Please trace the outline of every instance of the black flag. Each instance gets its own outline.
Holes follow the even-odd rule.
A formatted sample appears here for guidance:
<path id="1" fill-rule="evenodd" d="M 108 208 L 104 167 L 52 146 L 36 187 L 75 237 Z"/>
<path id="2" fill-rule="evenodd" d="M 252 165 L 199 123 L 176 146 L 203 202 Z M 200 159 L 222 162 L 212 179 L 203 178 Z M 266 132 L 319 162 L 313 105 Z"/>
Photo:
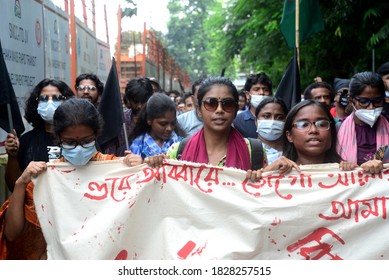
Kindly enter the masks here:
<path id="1" fill-rule="evenodd" d="M 112 60 L 112 64 L 102 95 L 100 103 L 98 109 L 104 120 L 103 134 L 98 138 L 98 142 L 102 151 L 109 147 L 113 146 L 117 146 L 119 142 L 118 140 L 121 133 L 122 127 L 124 120 L 122 102 L 115 58 L 113 56 Z"/>
<path id="2" fill-rule="evenodd" d="M 22 134 L 25 129 L 24 125 L 14 90 L 9 76 L 6 64 L 4 60 L 2 47 L 0 42 L 0 127 L 6 131 L 12 133 L 12 130 L 15 129 L 18 135 Z"/>
<path id="3" fill-rule="evenodd" d="M 286 70 L 277 88 L 275 96 L 278 97 L 284 101 L 289 111 L 295 104 L 301 102 L 301 92 L 300 77 L 298 64 L 297 57 L 297 48 L 295 48 L 293 57 L 287 66 Z"/>

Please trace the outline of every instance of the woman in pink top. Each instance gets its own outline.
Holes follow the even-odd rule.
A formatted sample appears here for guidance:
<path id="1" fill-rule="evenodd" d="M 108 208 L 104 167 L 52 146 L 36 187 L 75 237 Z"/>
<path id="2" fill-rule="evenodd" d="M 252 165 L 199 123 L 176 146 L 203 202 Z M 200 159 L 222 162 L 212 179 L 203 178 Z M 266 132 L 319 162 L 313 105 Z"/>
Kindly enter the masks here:
<path id="1" fill-rule="evenodd" d="M 370 72 L 362 72 L 354 75 L 350 82 L 349 100 L 354 110 L 344 121 L 339 129 L 337 136 L 338 137 L 337 150 L 343 160 L 356 163 L 360 165 L 370 160 L 374 160 L 374 155 L 379 147 L 389 144 L 389 123 L 382 114 L 383 107 L 385 100 L 385 90 L 383 81 L 378 74 Z"/>

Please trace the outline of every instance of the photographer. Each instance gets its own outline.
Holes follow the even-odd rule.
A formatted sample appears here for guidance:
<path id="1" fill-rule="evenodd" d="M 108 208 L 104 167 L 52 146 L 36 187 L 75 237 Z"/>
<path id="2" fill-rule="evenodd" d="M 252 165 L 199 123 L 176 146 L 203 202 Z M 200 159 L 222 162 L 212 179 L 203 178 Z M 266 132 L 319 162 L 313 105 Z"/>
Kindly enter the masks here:
<path id="1" fill-rule="evenodd" d="M 335 105 L 331 111 L 331 115 L 332 114 L 334 118 L 338 118 L 341 121 L 347 117 L 352 111 L 352 106 L 350 106 L 348 101 L 349 87 L 350 80 L 349 79 L 345 79 L 335 78 L 334 81 L 334 85 L 335 97 L 334 99 Z"/>

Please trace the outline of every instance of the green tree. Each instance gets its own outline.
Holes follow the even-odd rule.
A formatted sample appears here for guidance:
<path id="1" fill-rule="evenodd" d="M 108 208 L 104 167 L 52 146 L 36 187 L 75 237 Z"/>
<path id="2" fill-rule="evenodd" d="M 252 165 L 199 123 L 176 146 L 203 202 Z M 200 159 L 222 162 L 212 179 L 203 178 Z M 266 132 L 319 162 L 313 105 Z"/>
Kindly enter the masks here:
<path id="1" fill-rule="evenodd" d="M 276 87 L 293 53 L 289 51 L 279 29 L 284 0 L 271 1 L 265 0 L 188 1 L 170 0 L 170 13 L 175 16 L 171 21 L 168 35 L 171 53 L 184 69 L 201 69 L 201 75 L 219 75 L 221 70 L 225 69 L 226 76 L 232 77 L 238 72 L 245 73 L 263 71 L 270 75 Z M 316 34 L 300 45 L 300 68 L 302 88 L 313 82 L 313 77 L 320 76 L 328 82 L 332 82 L 334 77 L 349 78 L 357 72 L 373 70 L 372 53 L 375 57 L 375 68 L 388 60 L 387 51 L 389 47 L 389 21 L 387 14 L 389 3 L 385 0 L 368 1 L 358 0 L 319 0 L 320 5 L 325 25 L 325 30 Z M 202 11 L 200 16 L 193 11 Z"/>
<path id="2" fill-rule="evenodd" d="M 188 0 L 184 1 L 178 0 L 170 0 L 168 4 L 168 8 L 171 16 L 168 25 L 168 33 L 166 37 L 168 51 L 170 56 L 174 57 L 175 61 L 180 67 L 182 69 L 186 69 L 192 81 L 204 76 L 207 75 L 207 71 L 206 62 L 209 56 L 206 46 L 210 36 L 204 30 L 203 25 L 208 16 L 209 7 L 216 1 L 214 0 Z"/>
<path id="3" fill-rule="evenodd" d="M 129 5 L 129 7 L 126 7 L 122 9 L 122 17 L 131 17 L 137 14 L 137 7 L 136 3 L 132 0 L 125 0 Z"/>

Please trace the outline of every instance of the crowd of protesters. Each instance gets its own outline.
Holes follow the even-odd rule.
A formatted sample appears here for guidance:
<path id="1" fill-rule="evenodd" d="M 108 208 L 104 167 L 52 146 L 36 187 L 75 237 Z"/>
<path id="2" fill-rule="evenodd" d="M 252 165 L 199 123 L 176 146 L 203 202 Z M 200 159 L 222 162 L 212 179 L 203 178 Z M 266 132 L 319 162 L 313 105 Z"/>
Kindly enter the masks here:
<path id="1" fill-rule="evenodd" d="M 389 157 L 389 62 L 382 65 L 376 73 L 366 71 L 357 73 L 351 77 L 336 78 L 331 82 L 317 78 L 302 91 L 302 101 L 288 109 L 280 92 L 273 93 L 273 82 L 265 72 L 248 75 L 243 89 L 238 90 L 230 79 L 222 77 L 202 78 L 194 82 L 190 92 L 165 91 L 155 78 L 139 77 L 129 81 L 122 96 L 124 124 L 115 144 L 102 150 L 97 140 L 102 131 L 102 124 L 109 121 L 99 114 L 98 107 L 105 87 L 96 75 L 87 73 L 78 76 L 73 91 L 64 81 L 45 79 L 38 83 L 31 92 L 26 104 L 24 117 L 34 128 L 19 138 L 14 130 L 8 134 L 5 143 L 8 159 L 5 176 L 7 185 L 12 194 L 0 209 L 0 259 L 45 259 L 46 244 L 33 208 L 33 184 L 30 179 L 46 171 L 46 163 L 51 160 L 64 161 L 76 166 L 83 166 L 94 160 L 106 160 L 122 158 L 126 165 L 131 166 L 147 163 L 152 167 L 159 167 L 167 158 L 241 169 L 246 171 L 246 177 L 254 181 L 261 179 L 263 172 L 274 171 L 284 175 L 294 169 L 300 172 L 300 165 L 338 163 L 341 170 L 347 171 L 359 168 L 374 174 L 382 171 Z"/>

